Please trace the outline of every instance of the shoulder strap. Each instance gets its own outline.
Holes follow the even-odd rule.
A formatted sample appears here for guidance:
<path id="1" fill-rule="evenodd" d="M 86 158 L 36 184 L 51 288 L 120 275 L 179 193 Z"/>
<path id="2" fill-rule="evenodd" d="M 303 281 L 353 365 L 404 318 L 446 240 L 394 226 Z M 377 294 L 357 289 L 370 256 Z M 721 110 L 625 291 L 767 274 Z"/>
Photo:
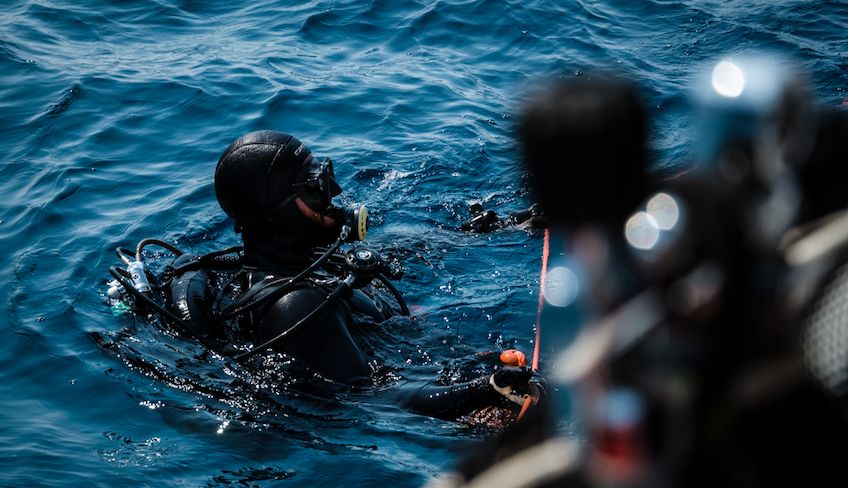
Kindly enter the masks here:
<path id="1" fill-rule="evenodd" d="M 223 310 L 222 317 L 229 318 L 254 308 L 259 304 L 267 300 L 269 295 L 282 289 L 288 289 L 287 285 L 291 284 L 291 278 L 287 277 L 275 277 L 273 278 L 266 278 L 253 286 L 238 299 Z"/>

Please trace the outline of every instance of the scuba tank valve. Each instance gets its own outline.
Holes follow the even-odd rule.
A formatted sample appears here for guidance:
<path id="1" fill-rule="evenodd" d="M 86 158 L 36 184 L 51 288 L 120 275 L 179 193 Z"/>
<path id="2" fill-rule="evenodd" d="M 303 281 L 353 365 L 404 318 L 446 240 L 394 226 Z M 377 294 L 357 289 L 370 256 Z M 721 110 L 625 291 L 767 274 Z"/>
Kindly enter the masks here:
<path id="1" fill-rule="evenodd" d="M 131 311 L 130 300 L 127 291 L 121 283 L 117 280 L 113 280 L 107 283 L 108 288 L 106 293 L 109 305 L 114 316 L 119 316 Z"/>
<path id="2" fill-rule="evenodd" d="M 134 288 L 142 294 L 150 294 L 152 290 L 150 283 L 146 275 L 145 267 L 142 261 L 137 260 L 132 262 L 127 266 L 127 270 L 130 275 Z"/>
<path id="3" fill-rule="evenodd" d="M 107 283 L 109 287 L 106 294 L 111 303 L 125 301 L 127 297 L 126 292 L 123 286 L 117 280 L 113 280 Z"/>

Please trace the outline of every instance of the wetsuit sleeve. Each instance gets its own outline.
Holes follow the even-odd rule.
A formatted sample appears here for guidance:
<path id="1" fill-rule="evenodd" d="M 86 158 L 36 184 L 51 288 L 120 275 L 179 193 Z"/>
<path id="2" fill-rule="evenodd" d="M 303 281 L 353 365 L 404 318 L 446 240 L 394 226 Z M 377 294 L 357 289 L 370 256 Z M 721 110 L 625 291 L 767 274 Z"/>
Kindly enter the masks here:
<path id="1" fill-rule="evenodd" d="M 430 384 L 410 383 L 401 386 L 396 393 L 399 403 L 403 406 L 418 413 L 447 420 L 453 420 L 477 409 L 497 404 L 503 397 L 488 384 L 488 376 L 468 382 L 446 386 Z"/>

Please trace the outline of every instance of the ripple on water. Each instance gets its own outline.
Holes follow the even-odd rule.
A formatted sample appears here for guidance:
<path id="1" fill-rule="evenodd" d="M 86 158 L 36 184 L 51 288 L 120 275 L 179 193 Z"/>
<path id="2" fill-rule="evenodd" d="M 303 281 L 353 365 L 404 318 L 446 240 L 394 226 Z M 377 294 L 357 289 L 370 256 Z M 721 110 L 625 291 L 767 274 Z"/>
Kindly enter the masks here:
<path id="1" fill-rule="evenodd" d="M 461 443 L 481 435 L 453 424 L 417 416 L 375 399 L 375 390 L 317 392 L 298 379 L 308 375 L 281 357 L 248 368 L 235 365 L 168 329 L 136 315 L 113 316 L 102 297 L 114 247 L 131 245 L 146 236 L 163 236 L 186 248 L 210 250 L 236 244 L 231 222 L 218 209 L 211 183 L 216 159 L 231 140 L 249 130 L 273 128 L 297 134 L 319 155 L 331 156 L 350 199 L 368 203 L 374 217 L 370 243 L 401 263 L 407 272 L 399 285 L 416 312 L 414 319 L 366 327 L 379 375 L 377 393 L 403 378 L 457 380 L 481 372 L 475 353 L 485 350 L 532 346 L 541 243 L 538 235 L 508 229 L 489 235 L 467 235 L 457 230 L 475 200 L 503 215 L 529 206 L 511 118 L 536 80 L 591 75 L 596 67 L 614 67 L 641 81 L 656 126 L 652 138 L 658 174 L 686 172 L 693 153 L 686 92 L 690 74 L 720 54 L 759 47 L 781 48 L 800 56 L 827 105 L 844 100 L 846 6 L 837 2 L 697 1 L 532 1 L 466 0 L 461 2 L 371 1 L 232 3 L 189 2 L 180 0 L 68 3 L 18 0 L 0 16 L 0 238 L 0 298 L 3 303 L 0 394 L 6 400 L 0 445 L 13 456 L 0 459 L 4 480 L 11 485 L 121 484 L 208 485 L 279 483 L 418 486 L 451 464 Z"/>

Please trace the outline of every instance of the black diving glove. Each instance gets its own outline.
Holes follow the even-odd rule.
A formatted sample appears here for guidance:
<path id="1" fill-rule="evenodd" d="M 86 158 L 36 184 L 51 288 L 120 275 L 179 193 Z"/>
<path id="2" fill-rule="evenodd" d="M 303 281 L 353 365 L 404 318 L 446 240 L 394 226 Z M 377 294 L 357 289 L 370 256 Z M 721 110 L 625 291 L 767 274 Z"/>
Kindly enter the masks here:
<path id="1" fill-rule="evenodd" d="M 497 213 L 491 210 L 486 210 L 479 203 L 475 203 L 471 207 L 472 218 L 461 225 L 461 231 L 480 233 L 490 232 L 505 227 L 512 226 L 527 227 L 537 229 L 547 228 L 548 224 L 547 219 L 543 216 L 539 207 L 535 204 L 525 210 L 514 213 L 501 220 Z"/>
<path id="2" fill-rule="evenodd" d="M 490 376 L 489 383 L 496 391 L 517 404 L 522 405 L 527 398 L 532 398 L 535 403 L 546 396 L 547 388 L 547 381 L 538 372 L 527 366 L 502 366 L 495 373 Z"/>
<path id="3" fill-rule="evenodd" d="M 461 225 L 461 231 L 480 233 L 489 232 L 499 227 L 499 217 L 493 210 L 485 210 L 479 203 L 475 203 L 470 208 L 472 215 L 471 219 Z"/>
<path id="4" fill-rule="evenodd" d="M 542 213 L 537 203 L 532 205 L 532 206 L 525 210 L 512 214 L 505 219 L 502 225 L 505 226 L 513 226 L 528 227 L 534 229 L 543 229 L 548 227 L 548 222 Z"/>

